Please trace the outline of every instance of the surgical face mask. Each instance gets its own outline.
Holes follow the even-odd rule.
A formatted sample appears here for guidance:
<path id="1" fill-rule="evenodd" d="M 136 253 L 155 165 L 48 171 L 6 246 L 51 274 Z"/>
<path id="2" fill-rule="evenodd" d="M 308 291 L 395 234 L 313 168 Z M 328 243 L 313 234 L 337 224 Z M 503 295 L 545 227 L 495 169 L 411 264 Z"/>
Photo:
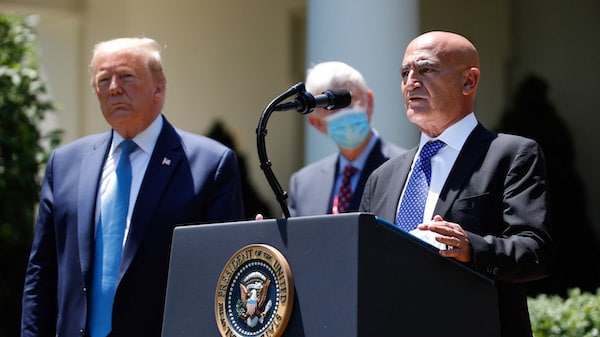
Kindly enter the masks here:
<path id="1" fill-rule="evenodd" d="M 339 145 L 345 148 L 354 149 L 361 145 L 368 135 L 371 129 L 366 112 L 365 108 L 361 107 L 340 110 L 326 117 L 325 119 L 329 136 Z"/>

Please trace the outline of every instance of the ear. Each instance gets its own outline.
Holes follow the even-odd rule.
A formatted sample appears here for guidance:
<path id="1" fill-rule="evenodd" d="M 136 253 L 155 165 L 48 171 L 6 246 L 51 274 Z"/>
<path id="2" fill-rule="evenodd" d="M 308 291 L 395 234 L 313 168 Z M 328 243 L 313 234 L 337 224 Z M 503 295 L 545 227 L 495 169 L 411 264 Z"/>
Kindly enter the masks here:
<path id="1" fill-rule="evenodd" d="M 162 80 L 160 80 L 155 84 L 154 95 L 158 97 L 164 97 L 166 88 L 166 81 Z"/>
<path id="2" fill-rule="evenodd" d="M 479 68 L 475 67 L 469 67 L 471 68 L 467 69 L 465 74 L 463 88 L 463 95 L 467 96 L 475 94 L 478 84 L 480 77 L 480 72 Z"/>
<path id="3" fill-rule="evenodd" d="M 371 121 L 374 109 L 374 95 L 372 91 L 370 90 L 369 89 L 366 93 L 367 99 L 366 114 L 367 114 L 369 125 L 371 122 Z"/>
<path id="4" fill-rule="evenodd" d="M 318 116 L 313 113 L 308 115 L 308 120 L 310 124 L 323 134 L 326 135 L 328 134 L 327 129 L 327 123 L 322 118 Z"/>

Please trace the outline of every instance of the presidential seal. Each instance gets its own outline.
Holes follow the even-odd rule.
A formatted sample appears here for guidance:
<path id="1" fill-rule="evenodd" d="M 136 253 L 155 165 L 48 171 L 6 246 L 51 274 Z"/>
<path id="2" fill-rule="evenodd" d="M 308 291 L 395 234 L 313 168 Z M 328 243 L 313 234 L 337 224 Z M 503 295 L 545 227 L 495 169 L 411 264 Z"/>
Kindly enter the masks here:
<path id="1" fill-rule="evenodd" d="M 221 336 L 226 337 L 278 337 L 282 335 L 291 316 L 291 312 L 293 307 L 294 293 L 292 274 L 285 257 L 277 250 L 270 246 L 262 244 L 255 244 L 244 247 L 235 253 L 228 261 L 220 275 L 215 294 L 215 316 Z"/>

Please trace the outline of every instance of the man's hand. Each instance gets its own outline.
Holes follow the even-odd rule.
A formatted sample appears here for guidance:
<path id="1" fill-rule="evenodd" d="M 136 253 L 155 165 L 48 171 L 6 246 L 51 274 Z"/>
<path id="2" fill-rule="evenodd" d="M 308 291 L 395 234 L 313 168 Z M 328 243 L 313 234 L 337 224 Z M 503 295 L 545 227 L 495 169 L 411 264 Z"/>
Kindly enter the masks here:
<path id="1" fill-rule="evenodd" d="M 468 235 L 459 224 L 444 221 L 444 220 L 440 215 L 436 215 L 431 222 L 418 225 L 418 229 L 423 230 L 429 230 L 440 235 L 436 237 L 436 241 L 447 245 L 448 249 L 440 251 L 441 256 L 450 257 L 464 263 L 467 263 L 471 261 L 471 247 Z"/>

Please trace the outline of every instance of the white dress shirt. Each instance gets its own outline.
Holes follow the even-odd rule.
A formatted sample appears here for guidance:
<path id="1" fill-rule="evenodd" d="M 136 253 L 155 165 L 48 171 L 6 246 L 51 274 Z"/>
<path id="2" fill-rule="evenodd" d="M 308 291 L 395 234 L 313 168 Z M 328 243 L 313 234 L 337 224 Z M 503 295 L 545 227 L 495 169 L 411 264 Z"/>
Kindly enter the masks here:
<path id="1" fill-rule="evenodd" d="M 430 221 L 434 215 L 433 213 L 442 189 L 457 158 L 462 148 L 468 137 L 478 123 L 478 122 L 473 112 L 448 128 L 436 138 L 432 138 L 422 133 L 420 139 L 419 148 L 413 160 L 411 168 L 411 173 L 419 153 L 425 144 L 429 141 L 439 139 L 447 145 L 443 147 L 431 158 L 431 166 L 432 170 L 430 186 L 424 212 L 423 223 Z M 406 183 L 402 195 L 403 198 L 406 187 Z M 400 205 L 399 201 L 397 209 L 397 213 Z"/>
<path id="2" fill-rule="evenodd" d="M 163 118 L 160 114 L 152 123 L 149 127 L 132 139 L 138 146 L 130 155 L 132 171 L 132 182 L 131 186 L 129 206 L 123 244 L 126 242 L 130 226 L 130 222 L 142 181 L 146 171 L 150 158 L 163 125 Z M 115 188 L 116 180 L 116 169 L 122 150 L 118 145 L 125 139 L 113 129 L 112 143 L 107 157 L 103 167 L 99 191 L 96 203 L 96 228 L 97 228 L 102 202 L 104 201 L 107 192 Z"/>

